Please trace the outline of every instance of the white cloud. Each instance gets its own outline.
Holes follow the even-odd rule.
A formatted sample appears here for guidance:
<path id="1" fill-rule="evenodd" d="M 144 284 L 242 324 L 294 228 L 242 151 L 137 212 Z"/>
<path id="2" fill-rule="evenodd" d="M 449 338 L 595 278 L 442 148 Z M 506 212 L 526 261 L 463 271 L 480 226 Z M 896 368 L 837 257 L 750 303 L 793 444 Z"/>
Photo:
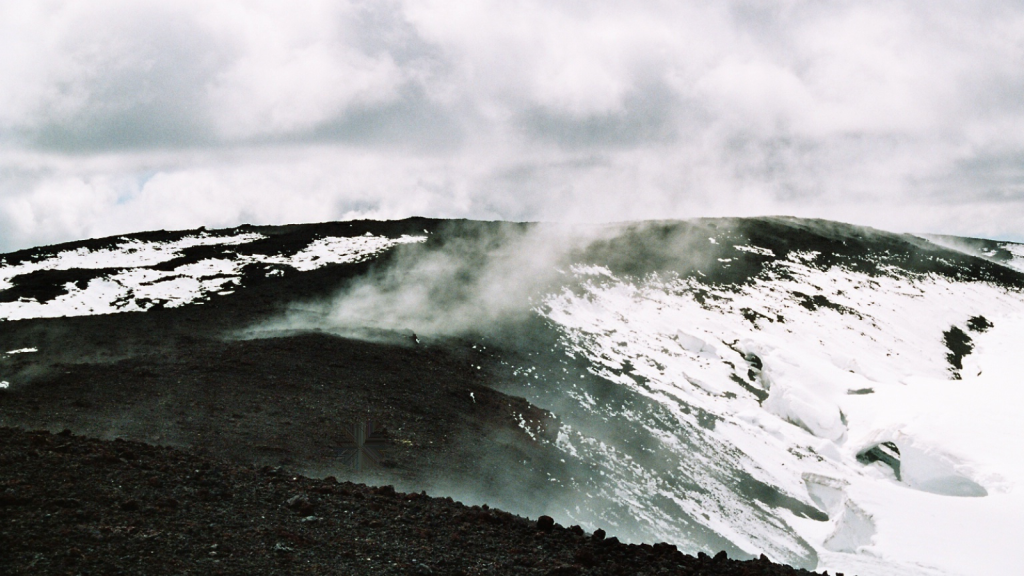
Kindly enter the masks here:
<path id="1" fill-rule="evenodd" d="M 598 220 L 782 213 L 828 217 L 901 229 L 1024 237 L 1016 215 L 1024 211 L 1024 7 L 1014 2 L 768 2 L 500 2 L 489 0 L 242 2 L 53 1 L 26 3 L 0 0 L 0 250 L 115 231 L 187 226 L 423 215 L 493 218 Z"/>
<path id="2" fill-rule="evenodd" d="M 351 6 L 318 3 L 309 10 L 296 12 L 293 6 L 287 4 L 273 5 L 263 13 L 254 13 L 237 6 L 218 14 L 215 23 L 220 32 L 233 38 L 239 55 L 207 86 L 211 118 L 222 136 L 233 139 L 257 135 L 304 131 L 331 120 L 355 107 L 385 104 L 396 100 L 405 75 L 388 53 L 371 55 L 345 43 L 345 29 L 354 25 Z"/>

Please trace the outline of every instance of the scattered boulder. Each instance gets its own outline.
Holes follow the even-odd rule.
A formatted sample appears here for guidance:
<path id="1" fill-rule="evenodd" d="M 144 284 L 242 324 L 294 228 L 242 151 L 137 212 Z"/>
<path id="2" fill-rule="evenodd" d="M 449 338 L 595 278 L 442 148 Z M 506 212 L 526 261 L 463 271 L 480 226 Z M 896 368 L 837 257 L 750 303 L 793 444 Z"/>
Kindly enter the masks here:
<path id="1" fill-rule="evenodd" d="M 538 518 L 537 523 L 537 528 L 542 531 L 551 531 L 554 525 L 554 521 L 552 517 L 545 515 L 543 515 Z"/>
<path id="2" fill-rule="evenodd" d="M 305 517 L 312 515 L 314 507 L 308 498 L 300 495 L 297 495 L 290 498 L 285 502 L 287 506 L 301 515 Z"/>

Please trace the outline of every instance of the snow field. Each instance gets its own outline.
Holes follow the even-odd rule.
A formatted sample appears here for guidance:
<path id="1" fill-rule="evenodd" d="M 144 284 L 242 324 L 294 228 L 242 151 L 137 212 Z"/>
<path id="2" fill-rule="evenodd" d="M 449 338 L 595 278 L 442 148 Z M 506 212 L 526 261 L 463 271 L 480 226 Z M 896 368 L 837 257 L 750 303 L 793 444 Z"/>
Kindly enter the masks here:
<path id="1" fill-rule="evenodd" d="M 550 295 L 538 311 L 559 325 L 567 351 L 587 357 L 600 375 L 664 405 L 678 418 L 674 425 L 638 420 L 663 439 L 661 451 L 707 465 L 685 471 L 703 490 L 698 494 L 627 470 L 626 461 L 607 459 L 619 472 L 621 496 L 643 508 L 653 482 L 688 513 L 747 552 L 784 560 L 805 542 L 816 551 L 818 568 L 862 575 L 1014 573 L 1008 551 L 1024 537 L 1024 503 L 1018 487 L 1024 478 L 1024 457 L 1018 401 L 1024 393 L 1014 350 L 1024 344 L 1024 296 L 989 284 L 959 283 L 935 276 L 871 276 L 836 267 L 823 271 L 812 268 L 813 252 L 778 261 L 750 285 L 732 289 L 710 287 L 692 280 L 652 277 L 636 284 L 617 279 L 608 271 L 594 267 L 574 269 L 582 288 Z M 769 508 L 730 486 L 728 467 L 733 467 L 829 514 L 826 522 L 803 518 L 781 507 Z M 957 325 L 973 338 L 975 346 L 955 381 L 942 334 Z M 857 456 L 886 442 L 899 449 L 900 478 L 883 462 L 864 463 Z M 668 518 L 651 518 L 650 530 L 659 535 L 677 535 Z M 968 330 L 967 320 L 982 315 L 995 325 L 984 334 Z M 694 454 L 688 437 L 706 435 L 707 454 Z M 714 416 L 713 429 L 700 425 L 694 407 Z M 582 441 L 567 437 L 562 448 L 579 450 Z"/>

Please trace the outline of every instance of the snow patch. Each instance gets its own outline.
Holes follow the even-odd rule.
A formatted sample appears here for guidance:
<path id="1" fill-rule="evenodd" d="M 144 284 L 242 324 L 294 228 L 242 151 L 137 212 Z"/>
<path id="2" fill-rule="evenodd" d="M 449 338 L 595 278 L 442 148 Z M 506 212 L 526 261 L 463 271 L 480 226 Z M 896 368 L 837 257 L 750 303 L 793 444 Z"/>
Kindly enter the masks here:
<path id="1" fill-rule="evenodd" d="M 871 545 L 876 531 L 875 523 L 870 515 L 847 498 L 843 504 L 842 511 L 836 522 L 834 531 L 824 540 L 823 545 L 825 549 L 833 552 L 854 553 L 861 552 L 863 548 Z"/>
<path id="2" fill-rule="evenodd" d="M 596 265 L 573 265 L 570 269 L 573 274 L 583 277 L 588 276 L 604 277 L 613 278 L 611 271 L 607 267 Z"/>
<path id="3" fill-rule="evenodd" d="M 1012 243 L 1000 244 L 1000 248 L 1004 249 L 1012 255 L 1012 258 L 1004 264 L 1019 271 L 1024 272 L 1024 244 Z"/>
<path id="4" fill-rule="evenodd" d="M 896 479 L 909 487 L 926 492 L 948 496 L 975 497 L 987 496 L 988 492 L 984 487 L 972 478 L 970 468 L 963 460 L 944 451 L 938 446 L 921 441 L 899 431 L 885 430 L 872 434 L 869 441 L 858 451 L 858 455 L 870 455 L 860 460 L 880 461 L 893 469 Z"/>
<path id="5" fill-rule="evenodd" d="M 169 270 L 153 267 L 179 257 L 185 249 L 197 246 L 246 244 L 266 237 L 259 234 L 246 233 L 233 236 L 212 236 L 202 233 L 173 242 L 149 242 L 126 240 L 115 248 L 92 251 L 83 248 L 71 251 L 64 251 L 43 259 L 7 266 L 0 263 L 0 289 L 10 288 L 15 277 L 38 270 L 91 269 L 115 268 L 119 271 L 89 280 L 84 287 L 71 281 L 65 285 L 65 293 L 45 302 L 23 298 L 14 302 L 0 302 L 0 320 L 14 320 L 144 311 L 157 306 L 172 308 L 209 300 L 212 296 L 232 294 L 242 283 L 243 268 L 254 263 L 271 267 L 264 272 L 268 277 L 284 276 L 286 266 L 304 272 L 328 265 L 363 261 L 397 245 L 425 241 L 425 237 L 405 235 L 397 239 L 369 235 L 357 237 L 328 237 L 315 240 L 292 256 L 232 253 L 227 258 L 212 258 L 179 266 Z"/>
<path id="6" fill-rule="evenodd" d="M 14 265 L 7 265 L 5 259 L 0 258 L 0 291 L 12 287 L 11 278 L 41 270 L 98 269 L 134 268 L 152 266 L 177 258 L 184 249 L 200 246 L 225 245 L 236 245 L 249 243 L 266 237 L 260 234 L 244 233 L 231 236 L 212 236 L 205 232 L 168 242 L 150 242 L 134 239 L 125 239 L 114 248 L 91 250 L 85 247 L 72 250 L 67 250 Z"/>
<path id="7" fill-rule="evenodd" d="M 838 515 L 842 510 L 846 500 L 845 490 L 849 482 L 840 478 L 835 478 L 813 473 L 804 473 L 802 477 L 805 483 L 809 495 L 813 502 L 817 505 L 831 517 Z"/>
<path id="8" fill-rule="evenodd" d="M 716 351 L 714 346 L 702 339 L 679 330 L 676 335 L 676 340 L 684 350 L 694 354 L 708 358 L 718 358 Z"/>
<path id="9" fill-rule="evenodd" d="M 774 257 L 775 253 L 771 249 L 750 245 L 735 245 L 734 248 L 741 251 L 767 256 Z"/>

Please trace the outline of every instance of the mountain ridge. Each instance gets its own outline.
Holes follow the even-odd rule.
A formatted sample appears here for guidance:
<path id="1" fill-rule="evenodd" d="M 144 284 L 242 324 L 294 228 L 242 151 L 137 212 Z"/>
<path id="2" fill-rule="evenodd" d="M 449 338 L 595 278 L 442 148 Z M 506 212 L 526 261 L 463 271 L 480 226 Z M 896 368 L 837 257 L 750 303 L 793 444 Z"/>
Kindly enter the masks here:
<path id="1" fill-rule="evenodd" d="M 219 456 L 275 464 L 281 453 L 299 456 L 290 464 L 315 475 L 339 466 L 324 443 L 282 444 L 282 452 L 254 453 L 230 415 L 249 390 L 287 391 L 286 414 L 273 417 L 241 411 L 242 421 L 266 421 L 268 430 L 324 430 L 360 415 L 332 409 L 325 423 L 308 419 L 321 406 L 340 406 L 349 397 L 391 385 L 399 412 L 363 412 L 441 443 L 459 474 L 440 474 L 439 460 L 420 459 L 396 443 L 398 468 L 381 473 L 400 488 L 418 486 L 531 516 L 545 514 L 592 529 L 611 526 L 624 541 L 670 540 L 691 551 L 727 549 L 730 557 L 767 557 L 810 569 L 856 566 L 861 574 L 938 573 L 903 557 L 877 519 L 891 514 L 872 503 L 906 491 L 1005 499 L 1005 484 L 962 450 L 945 448 L 934 430 L 878 421 L 899 394 L 918 393 L 906 376 L 977 381 L 988 350 L 1017 325 L 1024 274 L 984 251 L 955 251 L 922 238 L 836 223 L 777 217 L 583 226 L 418 219 L 162 233 L 169 248 L 150 249 L 130 235 L 38 251 L 69 262 L 124 245 L 148 257 L 144 280 L 180 283 L 166 303 L 139 303 L 147 285 L 133 285 L 131 267 L 96 268 L 82 285 L 26 268 L 46 261 L 26 253 L 0 262 L 0 288 L 21 290 L 7 309 L 69 311 L 81 316 L 8 320 L 0 337 L 0 351 L 37 350 L 0 356 L 0 379 L 6 382 L 0 424 L 57 429 L 75 417 L 80 428 L 118 435 L 101 424 L 110 418 L 88 394 L 121 394 L 120 408 L 184 432 L 185 446 L 208 444 L 194 433 L 217 431 Z M 487 404 L 486 417 L 449 427 L 413 413 L 421 379 L 439 361 L 455 396 L 432 396 L 430 412 L 456 420 Z M 359 364 L 330 362 L 360 349 L 386 359 L 363 371 L 366 384 L 337 387 Z M 162 391 L 165 409 L 144 399 L 148 390 Z M 40 303 L 26 286 L 52 296 L 63 280 L 65 290 Z M 215 383 L 233 373 L 251 374 L 229 386 Z M 880 457 L 891 443 L 898 459 Z M 963 393 L 942 383 L 943 395 Z M 51 282 L 19 283 L 22 276 Z M 255 373 L 243 363 L 257 357 Z M 130 310 L 147 314 L 96 314 Z"/>

